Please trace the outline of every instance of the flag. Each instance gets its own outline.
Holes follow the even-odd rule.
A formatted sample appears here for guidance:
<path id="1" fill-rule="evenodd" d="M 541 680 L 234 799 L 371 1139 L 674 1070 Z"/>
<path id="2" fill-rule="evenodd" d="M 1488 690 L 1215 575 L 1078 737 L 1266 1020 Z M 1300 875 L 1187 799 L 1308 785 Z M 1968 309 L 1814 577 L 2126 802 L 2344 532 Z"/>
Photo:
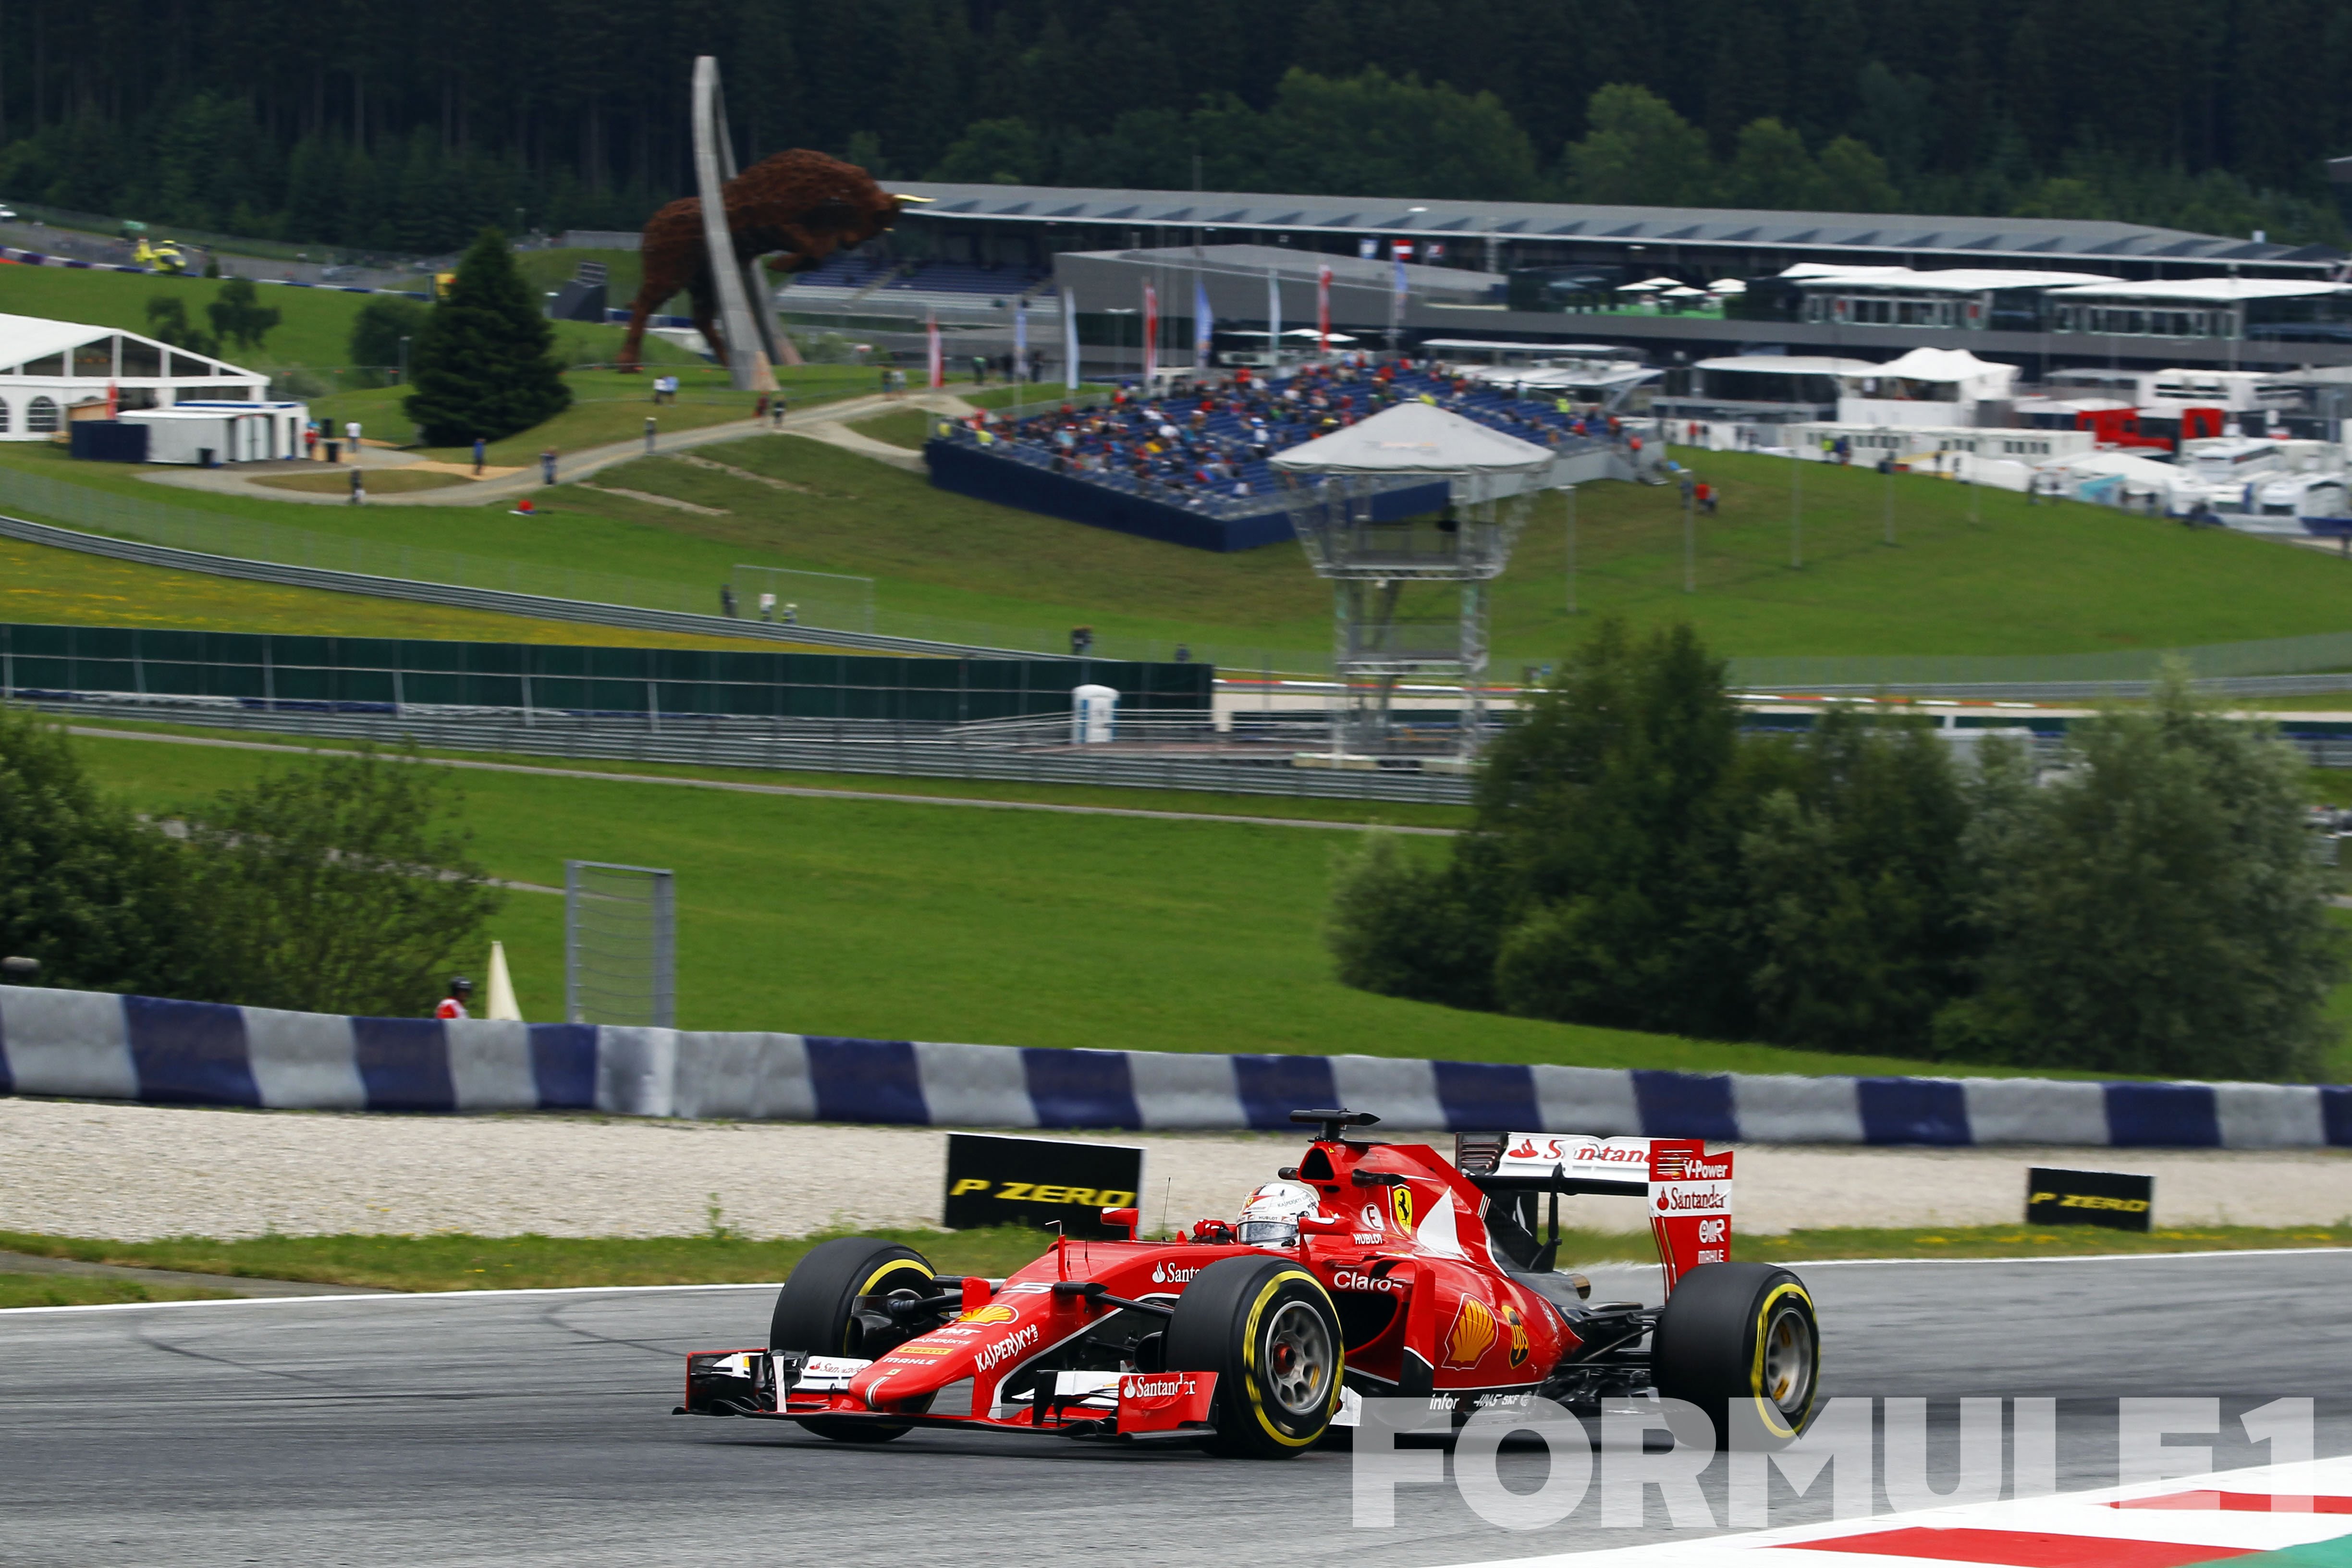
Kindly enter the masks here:
<path id="1" fill-rule="evenodd" d="M 1196 369 L 1205 369 L 1211 363 L 1213 349 L 1213 317 L 1203 279 L 1196 276 L 1194 309 L 1194 363 Z"/>
<path id="2" fill-rule="evenodd" d="M 1155 287 L 1147 281 L 1143 289 L 1142 370 L 1148 394 L 1156 373 L 1157 363 L 1158 300 Z"/>
<path id="3" fill-rule="evenodd" d="M 928 384 L 934 389 L 943 387 L 945 383 L 941 336 L 935 316 L 927 314 L 926 321 L 929 379 Z"/>
<path id="4" fill-rule="evenodd" d="M 1026 303 L 1025 298 L 1016 303 L 1015 310 L 1013 377 L 1017 384 L 1026 381 L 1027 353 Z"/>
<path id="5" fill-rule="evenodd" d="M 1330 293 L 1333 271 L 1327 263 L 1319 268 L 1318 284 L 1318 352 L 1325 356 L 1330 353 Z"/>
<path id="6" fill-rule="evenodd" d="M 1274 268 L 1268 268 L 1267 280 L 1269 370 L 1278 371 L 1280 364 L 1279 348 L 1282 332 L 1280 292 L 1278 276 Z"/>
<path id="7" fill-rule="evenodd" d="M 1081 377 L 1077 318 L 1074 290 L 1066 286 L 1062 291 L 1062 310 L 1064 334 L 1065 381 L 1067 388 L 1074 391 L 1080 385 Z"/>

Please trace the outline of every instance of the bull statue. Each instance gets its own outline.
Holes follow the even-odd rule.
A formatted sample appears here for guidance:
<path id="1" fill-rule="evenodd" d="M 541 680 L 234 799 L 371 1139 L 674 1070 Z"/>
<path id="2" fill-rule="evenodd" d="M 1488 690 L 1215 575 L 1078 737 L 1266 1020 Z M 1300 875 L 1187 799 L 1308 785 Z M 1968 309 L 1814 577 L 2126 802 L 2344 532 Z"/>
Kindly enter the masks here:
<path id="1" fill-rule="evenodd" d="M 902 206 L 928 199 L 886 193 L 863 169 L 814 151 L 794 150 L 773 154 L 744 169 L 722 186 L 736 268 L 765 255 L 769 270 L 784 274 L 802 272 L 892 227 Z M 689 296 L 694 323 L 722 363 L 727 351 L 715 320 L 718 300 L 698 197 L 672 202 L 655 214 L 642 231 L 642 276 L 618 363 L 633 371 L 639 363 L 642 339 L 652 312 L 683 289 Z"/>

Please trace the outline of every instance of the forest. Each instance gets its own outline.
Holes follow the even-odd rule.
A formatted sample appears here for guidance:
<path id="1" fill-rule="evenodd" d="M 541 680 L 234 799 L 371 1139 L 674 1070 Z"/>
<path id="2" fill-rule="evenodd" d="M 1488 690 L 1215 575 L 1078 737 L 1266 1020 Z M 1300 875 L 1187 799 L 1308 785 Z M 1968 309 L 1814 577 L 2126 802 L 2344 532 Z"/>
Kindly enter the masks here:
<path id="1" fill-rule="evenodd" d="M 2223 6 L 2177 0 L 1790 0 L 1769 7 L 1722 0 L 1590 0 L 1570 6 L 1517 0 L 1197 0 L 1182 6 L 1097 0 L 506 0 L 500 5 L 368 0 L 91 0 L 68 8 L 20 7 L 0 37 L 0 200 L 384 253 L 449 251 L 486 223 L 535 229 L 630 226 L 689 186 L 686 91 L 692 57 L 717 55 L 741 154 L 807 145 L 851 157 L 885 175 L 1184 189 L 1215 189 L 2106 217 L 2292 241 L 2340 241 L 2345 219 L 2322 163 L 2347 146 L 2352 105 L 2326 85 L 2352 75 L 2352 8 L 2312 0 Z"/>

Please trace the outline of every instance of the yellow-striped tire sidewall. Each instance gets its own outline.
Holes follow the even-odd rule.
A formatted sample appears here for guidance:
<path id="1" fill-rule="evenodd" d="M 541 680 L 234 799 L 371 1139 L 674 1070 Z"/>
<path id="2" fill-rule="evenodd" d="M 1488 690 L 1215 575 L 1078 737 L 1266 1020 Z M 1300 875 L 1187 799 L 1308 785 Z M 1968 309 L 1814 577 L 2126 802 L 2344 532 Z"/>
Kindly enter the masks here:
<path id="1" fill-rule="evenodd" d="M 1777 1440 L 1794 1440 L 1817 1397 L 1820 1343 L 1817 1314 L 1808 1292 L 1800 1282 L 1790 1279 L 1775 1285 L 1759 1301 L 1752 1331 L 1754 1351 L 1749 1373 L 1749 1395 L 1767 1434 Z M 1799 1413 L 1793 1426 L 1764 1388 L 1764 1362 L 1769 1325 L 1778 1306 L 1790 1296 L 1802 1303 L 1808 1321 L 1813 1324 L 1814 1370 L 1807 1390 L 1806 1408 Z"/>
<path id="2" fill-rule="evenodd" d="M 1274 1275 L 1261 1287 L 1247 1313 L 1244 1335 L 1244 1385 L 1252 1414 L 1261 1429 L 1272 1440 L 1290 1448 L 1303 1448 L 1321 1438 L 1323 1428 L 1301 1437 L 1284 1432 L 1267 1415 L 1260 1391 L 1258 1373 L 1259 1328 L 1271 1303 L 1286 1285 L 1295 1281 L 1302 1284 L 1321 1301 L 1334 1331 L 1333 1343 L 1335 1357 L 1325 1423 L 1339 1408 L 1344 1373 L 1344 1350 L 1336 1331 L 1338 1322 L 1336 1310 L 1319 1280 L 1307 1271 L 1292 1268 Z"/>
<path id="3" fill-rule="evenodd" d="M 856 1298 L 882 1293 L 882 1282 L 896 1271 L 911 1271 L 925 1288 L 930 1287 L 933 1276 L 926 1264 L 914 1258 L 900 1258 L 889 1259 L 873 1271 L 852 1295 L 852 1309 L 844 1318 L 841 1333 L 841 1342 L 836 1353 L 850 1354 L 850 1336 L 856 1324 L 854 1303 Z"/>

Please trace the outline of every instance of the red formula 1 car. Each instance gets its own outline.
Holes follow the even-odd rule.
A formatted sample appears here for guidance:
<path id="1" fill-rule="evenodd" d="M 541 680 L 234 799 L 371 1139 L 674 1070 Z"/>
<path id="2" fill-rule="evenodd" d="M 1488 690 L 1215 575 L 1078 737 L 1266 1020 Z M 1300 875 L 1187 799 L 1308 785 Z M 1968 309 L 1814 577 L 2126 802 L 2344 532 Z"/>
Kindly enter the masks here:
<path id="1" fill-rule="evenodd" d="M 824 1242 L 799 1263 L 780 1292 L 766 1348 L 690 1354 L 683 1413 L 789 1420 L 839 1441 L 888 1441 L 917 1426 L 1005 1431 L 1081 1439 L 1192 1441 L 1234 1456 L 1287 1458 L 1353 1422 L 1361 1396 L 1403 1396 L 1445 1402 L 1461 1420 L 1480 1408 L 1548 1399 L 1588 1414 L 1604 1398 L 1652 1389 L 1709 1411 L 1721 1439 L 1735 1417 L 1782 1440 L 1802 1430 L 1815 1402 L 1819 1331 L 1805 1286 L 1784 1268 L 1728 1261 L 1732 1155 L 1688 1140 L 1460 1133 L 1452 1163 L 1431 1147 L 1347 1139 L 1379 1118 L 1345 1110 L 1294 1112 L 1319 1131 L 1300 1162 L 1256 1191 L 1236 1222 L 1202 1221 L 1172 1241 L 1059 1239 L 1037 1260 L 1004 1280 L 941 1277 L 911 1247 L 866 1237 Z M 1591 1302 L 1583 1277 L 1557 1271 L 1559 1194 L 1633 1194 L 1648 1200 L 1668 1293 L 1663 1307 Z M 1137 1211 L 1117 1208 L 1105 1220 L 1134 1235 Z"/>

